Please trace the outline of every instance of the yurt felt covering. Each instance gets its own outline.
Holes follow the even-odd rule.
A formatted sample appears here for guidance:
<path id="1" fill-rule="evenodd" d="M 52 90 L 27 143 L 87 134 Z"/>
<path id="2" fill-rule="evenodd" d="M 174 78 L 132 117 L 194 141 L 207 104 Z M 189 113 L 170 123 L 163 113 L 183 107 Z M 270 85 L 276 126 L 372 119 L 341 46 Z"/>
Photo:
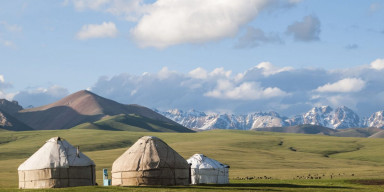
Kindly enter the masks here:
<path id="1" fill-rule="evenodd" d="M 113 163 L 112 170 L 112 185 L 124 186 L 153 185 L 188 185 L 190 177 L 189 171 L 189 165 L 186 160 L 159 138 L 150 136 L 145 136 L 141 138 L 124 153 Z"/>
<path id="2" fill-rule="evenodd" d="M 56 188 L 82 186 L 95 185 L 95 166 L 94 162 L 66 141 L 57 136 L 47 141 L 44 145 L 22 164 L 18 167 L 19 181 L 19 188 Z"/>
<path id="3" fill-rule="evenodd" d="M 229 166 L 221 163 L 213 159 L 209 158 L 202 154 L 195 154 L 186 161 L 191 165 L 191 184 L 225 184 L 229 183 L 228 173 L 229 171 Z"/>

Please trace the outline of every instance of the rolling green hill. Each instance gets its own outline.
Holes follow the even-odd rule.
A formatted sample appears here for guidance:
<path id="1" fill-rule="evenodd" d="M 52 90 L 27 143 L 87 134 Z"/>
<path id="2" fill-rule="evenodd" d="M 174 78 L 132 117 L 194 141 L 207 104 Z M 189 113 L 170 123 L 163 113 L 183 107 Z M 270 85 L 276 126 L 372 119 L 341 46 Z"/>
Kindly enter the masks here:
<path id="1" fill-rule="evenodd" d="M 312 191 L 323 191 L 332 185 L 353 187 L 366 189 L 359 185 L 346 184 L 344 180 L 357 179 L 384 179 L 384 152 L 383 154 L 384 139 L 370 138 L 349 138 L 328 136 L 245 131 L 218 130 L 194 133 L 135 132 L 131 131 L 115 131 L 88 129 L 79 129 L 17 132 L 2 131 L 0 135 L 0 188 L 16 188 L 18 184 L 17 167 L 38 149 L 51 137 L 59 136 L 67 140 L 73 145 L 80 145 L 80 150 L 96 162 L 97 182 L 101 183 L 102 169 L 107 167 L 110 172 L 113 161 L 125 151 L 140 137 L 146 135 L 152 135 L 161 138 L 184 157 L 188 158 L 196 153 L 202 153 L 223 163 L 230 165 L 230 178 L 232 183 L 257 183 L 250 184 L 228 186 L 230 190 L 237 191 L 236 186 L 243 190 L 254 190 L 273 189 L 279 191 L 284 190 L 297 191 L 297 187 L 306 189 L 305 185 L 313 185 Z M 308 175 L 321 175 L 322 179 L 317 181 L 301 180 L 297 178 Z M 142 188 L 132 188 L 138 191 L 148 190 L 153 191 L 180 191 L 179 188 L 162 189 Z M 199 191 L 212 190 L 221 191 L 217 188 L 208 186 L 193 188 Z M 247 181 L 237 179 L 247 177 L 262 177 L 263 179 Z M 109 189 L 113 191 L 125 190 L 121 188 L 97 188 L 98 190 Z M 95 187 L 79 188 L 78 192 L 86 189 L 91 192 Z M 118 122 L 115 118 L 123 120 L 127 117 L 110 117 Z M 351 191 L 351 189 L 340 187 L 341 191 Z M 273 179 L 264 179 L 266 177 Z M 331 192 L 333 188 L 329 188 Z"/>
<path id="2" fill-rule="evenodd" d="M 178 124 L 173 124 L 162 121 L 151 119 L 141 116 L 133 114 L 121 114 L 119 115 L 111 116 L 95 122 L 91 123 L 84 123 L 74 127 L 71 129 L 93 129 L 100 130 L 121 131 L 127 131 L 150 132 L 195 132 Z"/>

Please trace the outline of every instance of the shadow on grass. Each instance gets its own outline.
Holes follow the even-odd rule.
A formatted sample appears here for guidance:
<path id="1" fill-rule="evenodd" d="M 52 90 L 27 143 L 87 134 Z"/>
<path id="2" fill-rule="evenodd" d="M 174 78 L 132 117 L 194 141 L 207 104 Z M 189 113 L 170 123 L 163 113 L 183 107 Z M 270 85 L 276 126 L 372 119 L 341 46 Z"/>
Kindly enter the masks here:
<path id="1" fill-rule="evenodd" d="M 243 183 L 245 184 L 227 184 L 223 185 L 207 184 L 201 185 L 179 186 L 130 186 L 124 187 L 112 186 L 108 187 L 98 186 L 74 187 L 65 188 L 49 189 L 35 189 L 31 190 L 9 189 L 1 189 L 0 187 L 0 192 L 4 191 L 11 192 L 17 192 L 21 191 L 26 192 L 41 192 L 55 191 L 88 192 L 98 191 L 101 192 L 109 192 L 130 191 L 139 192 L 141 191 L 146 192 L 151 191 L 158 192 L 181 191 L 245 191 L 291 191 L 300 191 L 301 189 L 305 189 L 309 190 L 313 189 L 322 190 L 351 190 L 355 188 L 336 186 L 310 185 L 284 184 L 256 183 L 258 184 Z"/>
<path id="2" fill-rule="evenodd" d="M 128 188 L 153 188 L 174 189 L 180 189 L 213 190 L 218 190 L 222 191 L 231 190 L 253 190 L 274 191 L 280 191 L 282 190 L 274 189 L 265 189 L 268 188 L 281 188 L 302 189 L 300 188 L 306 189 L 310 188 L 317 189 L 354 189 L 350 187 L 335 186 L 315 185 L 308 185 L 286 184 L 280 184 L 260 183 L 246 183 L 242 184 L 203 184 L 199 185 L 181 186 L 133 186 Z"/>
<path id="3" fill-rule="evenodd" d="M 366 185 L 384 185 L 384 179 L 361 179 L 359 180 L 350 180 L 349 183 L 357 184 Z"/>

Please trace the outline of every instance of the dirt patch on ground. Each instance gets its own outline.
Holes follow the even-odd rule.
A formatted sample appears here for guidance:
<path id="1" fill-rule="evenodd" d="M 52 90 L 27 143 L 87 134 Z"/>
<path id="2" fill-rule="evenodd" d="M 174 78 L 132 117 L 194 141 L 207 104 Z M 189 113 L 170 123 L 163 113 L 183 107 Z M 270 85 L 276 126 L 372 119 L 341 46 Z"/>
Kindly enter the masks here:
<path id="1" fill-rule="evenodd" d="M 364 185 L 384 185 L 384 179 L 376 179 L 374 180 L 353 180 L 350 182 Z"/>

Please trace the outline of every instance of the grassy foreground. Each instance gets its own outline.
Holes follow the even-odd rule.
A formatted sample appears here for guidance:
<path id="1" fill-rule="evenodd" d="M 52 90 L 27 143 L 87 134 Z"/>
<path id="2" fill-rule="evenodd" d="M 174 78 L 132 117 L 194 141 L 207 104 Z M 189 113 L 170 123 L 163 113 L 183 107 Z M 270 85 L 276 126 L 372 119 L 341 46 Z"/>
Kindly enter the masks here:
<path id="1" fill-rule="evenodd" d="M 80 130 L 33 131 L 29 132 L 14 132 L 2 131 L 0 135 L 0 191 L 17 191 L 18 184 L 17 167 L 39 148 L 50 138 L 56 136 L 62 137 L 75 146 L 79 145 L 81 151 L 95 161 L 97 174 L 97 183 L 101 184 L 102 169 L 107 167 L 110 172 L 113 161 L 118 157 L 141 136 L 148 135 L 158 136 L 184 157 L 188 158 L 196 153 L 202 153 L 221 162 L 231 166 L 230 171 L 231 184 L 222 186 L 210 185 L 195 186 L 157 187 L 81 187 L 62 189 L 54 189 L 53 191 L 170 191 L 297 191 L 384 191 L 384 139 L 364 138 L 345 138 L 315 135 L 306 135 L 260 132 L 219 130 L 195 133 L 170 133 L 136 132 L 93 130 Z M 243 180 L 246 178 L 254 178 L 251 180 Z"/>

